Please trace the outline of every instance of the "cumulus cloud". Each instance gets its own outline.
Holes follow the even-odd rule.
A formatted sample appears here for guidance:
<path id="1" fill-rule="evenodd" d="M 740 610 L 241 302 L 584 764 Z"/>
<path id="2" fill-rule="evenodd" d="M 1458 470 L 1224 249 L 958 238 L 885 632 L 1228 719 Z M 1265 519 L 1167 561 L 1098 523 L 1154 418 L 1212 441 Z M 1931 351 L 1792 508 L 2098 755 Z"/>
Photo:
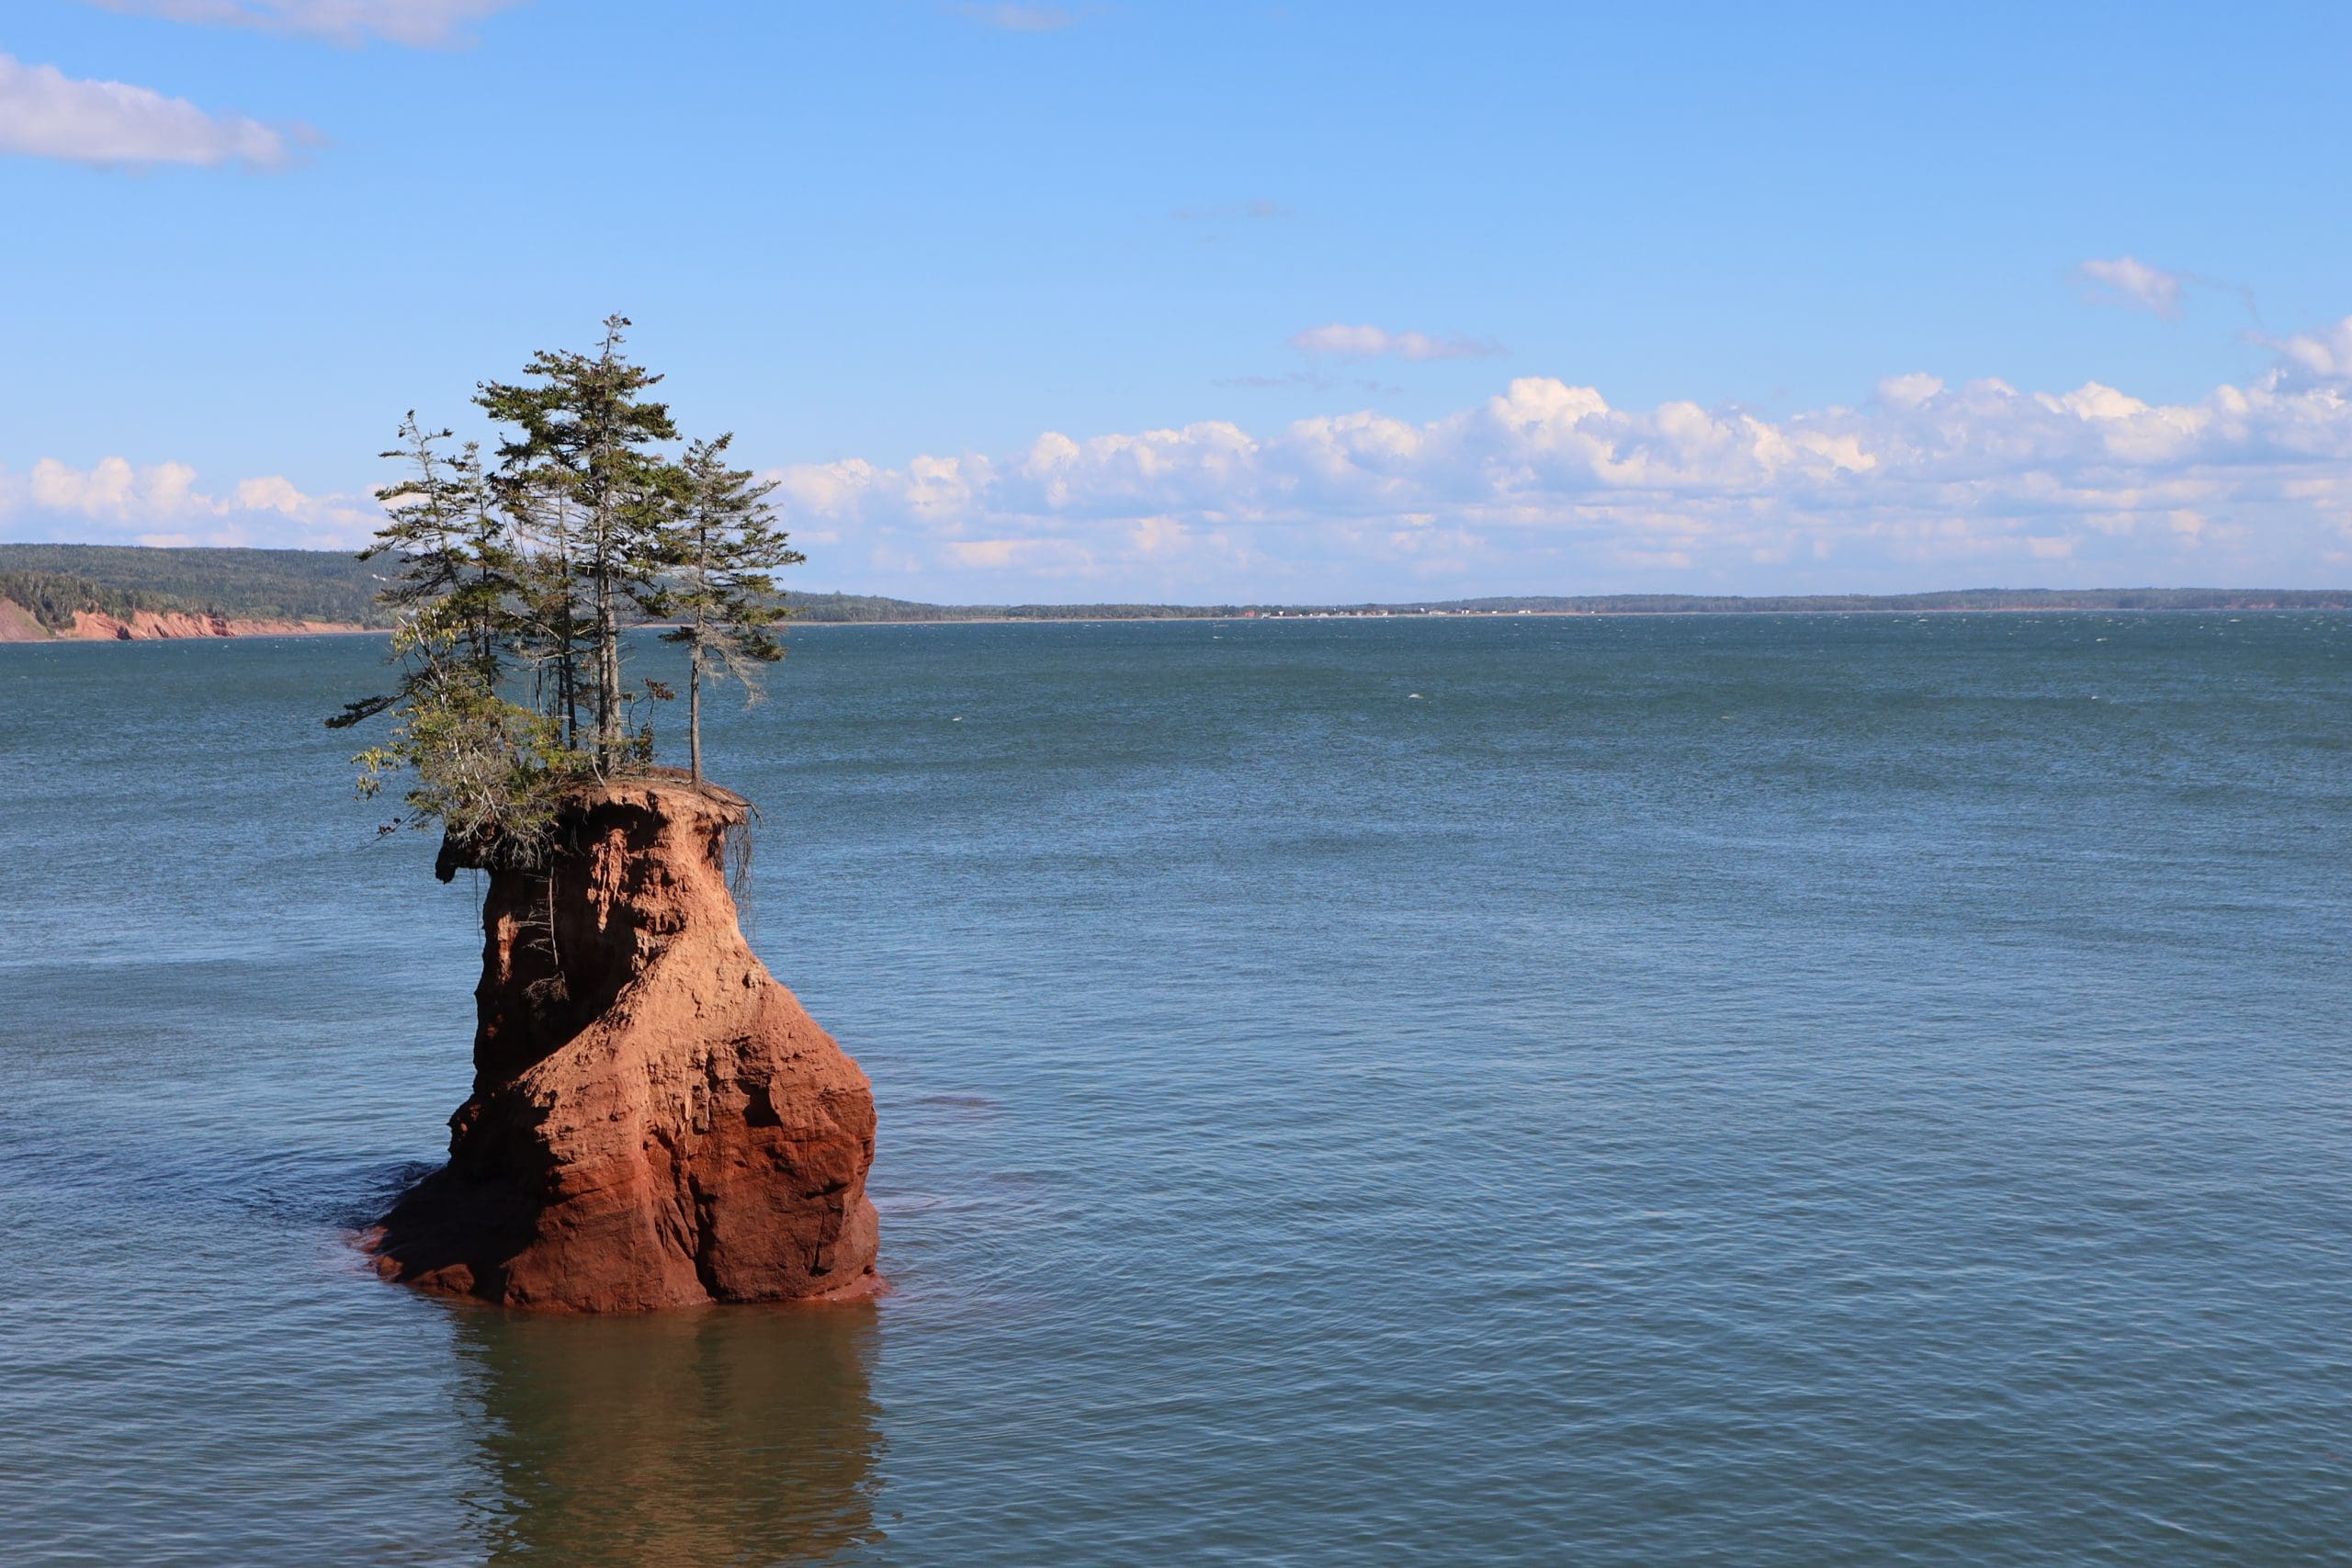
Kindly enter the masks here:
<path id="1" fill-rule="evenodd" d="M 350 46 L 372 37 L 413 47 L 444 47 L 468 40 L 468 25 L 523 4 L 523 0 L 85 0 L 103 9 L 202 25 L 225 26 L 317 37 Z"/>
<path id="2" fill-rule="evenodd" d="M 0 53 L 0 152 L 102 165 L 138 166 L 167 164 L 209 166 L 237 164 L 257 169 L 281 168 L 289 159 L 288 132 L 245 118 L 210 115 L 187 100 L 124 83 L 71 78 L 51 65 L 28 65 Z"/>
<path id="3" fill-rule="evenodd" d="M 965 4 L 957 8 L 967 15 L 998 30 L 1032 33 L 1057 31 L 1073 26 L 1079 18 L 1076 13 L 1059 5 L 1031 3 L 1000 3 L 996 4 Z"/>
<path id="4" fill-rule="evenodd" d="M 84 469 L 52 458 L 40 459 L 21 477 L 0 467 L 0 523 L 17 536 L 154 544 L 275 545 L 297 547 L 343 547 L 364 543 L 385 520 L 373 499 L 342 494 L 309 495 L 281 475 L 245 479 L 218 495 L 199 488 L 198 470 L 178 461 L 136 466 L 122 457 L 108 457 Z"/>
<path id="5" fill-rule="evenodd" d="M 2153 402 L 2098 381 L 2060 392 L 2026 390 L 1996 378 L 1951 383 L 1922 370 L 1887 376 L 1862 400 L 1776 415 L 1682 400 L 1621 408 L 1596 388 L 1543 375 L 1509 378 L 1493 394 L 1435 419 L 1403 419 L 1372 410 L 1324 413 L 1264 431 L 1227 420 L 1085 436 L 1050 430 L 1009 452 L 927 455 L 893 464 L 855 457 L 770 469 L 787 526 L 816 558 L 802 584 L 979 602 L 1061 599 L 1311 600 L 1651 589 L 1720 592 L 1889 591 L 1986 585 L 2330 585 L 2352 581 L 2352 318 L 2278 342 L 2270 368 L 2188 401 Z M 184 463 L 137 467 L 118 457 L 82 469 L 51 460 L 0 478 L 0 525 L 15 536 L 353 546 L 381 522 L 370 500 L 311 494 L 274 475 L 209 488 Z"/>
<path id="6" fill-rule="evenodd" d="M 2127 255 L 2115 258 L 2086 260 L 2077 269 L 2090 298 L 2098 301 L 2147 310 L 2168 321 L 2180 315 L 2185 285 L 2193 280 L 2185 275 L 2165 271 Z"/>
<path id="7" fill-rule="evenodd" d="M 2152 403 L 2096 381 L 2062 393 L 2025 391 L 1995 378 L 1951 385 L 1923 371 L 1888 377 L 1860 406 L 1828 406 L 1776 418 L 1675 400 L 1645 410 L 1614 407 L 1599 389 L 1547 377 L 1518 377 L 1485 400 L 1436 420 L 1412 422 L 1369 411 L 1317 416 L 1261 434 L 1227 421 L 1083 437 L 1050 431 L 1012 454 L 923 457 L 897 468 L 857 460 L 775 469 L 792 525 L 836 533 L 839 581 L 978 598 L 1140 593 L 1323 598 L 1346 594 L 1685 587 L 1712 591 L 1891 590 L 1978 583 L 2200 581 L 2294 585 L 2352 579 L 2352 321 L 2281 342 L 2273 369 L 2188 403 Z"/>
<path id="8" fill-rule="evenodd" d="M 2352 379 L 2352 316 L 2315 331 L 2281 339 L 2256 338 L 2276 350 L 2286 367 L 2286 374 L 2297 379 L 2324 383 Z"/>
<path id="9" fill-rule="evenodd" d="M 1309 356 L 1355 359 L 1391 355 L 1419 361 L 1491 356 L 1504 352 L 1499 344 L 1456 335 L 1442 338 L 1418 332 L 1393 333 L 1374 326 L 1331 323 L 1301 331 L 1288 339 L 1288 346 Z"/>
<path id="10" fill-rule="evenodd" d="M 1922 371 L 1883 378 L 1878 384 L 1875 394 L 1882 402 L 1895 408 L 1907 410 L 1919 408 L 1945 390 L 1945 383 L 1939 378 Z"/>

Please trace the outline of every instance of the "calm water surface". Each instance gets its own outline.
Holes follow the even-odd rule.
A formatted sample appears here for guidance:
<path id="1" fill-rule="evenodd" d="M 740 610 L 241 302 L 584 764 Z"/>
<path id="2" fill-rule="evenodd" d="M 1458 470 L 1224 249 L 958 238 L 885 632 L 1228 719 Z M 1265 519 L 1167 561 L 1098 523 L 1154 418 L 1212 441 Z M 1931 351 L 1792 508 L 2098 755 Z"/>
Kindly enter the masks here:
<path id="1" fill-rule="evenodd" d="M 718 717 L 714 770 L 763 807 L 749 919 L 755 945 L 875 1078 L 888 1300 L 858 1309 L 718 1310 L 649 1321 L 535 1321 L 413 1297 L 359 1271 L 344 1235 L 440 1149 L 467 1078 L 478 893 L 434 884 L 424 839 L 377 840 L 322 715 L 372 686 L 380 644 L 360 640 L 0 648 L 0 1558 L 14 1563 L 2254 1563 L 2352 1559 L 2352 615 L 2057 615 L 806 628 L 765 706 Z"/>

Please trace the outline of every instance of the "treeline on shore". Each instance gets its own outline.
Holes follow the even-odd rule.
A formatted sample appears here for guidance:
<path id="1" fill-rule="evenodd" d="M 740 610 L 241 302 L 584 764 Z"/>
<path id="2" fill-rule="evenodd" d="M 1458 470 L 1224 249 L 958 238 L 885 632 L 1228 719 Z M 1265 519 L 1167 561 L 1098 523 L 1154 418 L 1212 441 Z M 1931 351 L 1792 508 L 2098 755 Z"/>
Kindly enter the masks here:
<path id="1" fill-rule="evenodd" d="M 796 619 L 817 623 L 924 623 L 989 620 L 1135 620 L 1402 615 L 1820 613 L 2058 610 L 2173 610 L 2352 609 L 2352 590 L 2139 589 L 2100 590 L 1979 589 L 1894 595 L 1723 596 L 1665 593 L 1483 598 L 1323 604 L 1105 604 L 947 605 L 864 594 L 786 592 Z M 0 598 L 15 602 L 51 631 L 72 626 L 77 610 L 122 617 L 142 611 L 199 614 L 240 620 L 301 621 L 370 626 L 389 624 L 376 595 L 385 586 L 379 568 L 339 551 L 0 543 Z"/>
<path id="2" fill-rule="evenodd" d="M 189 614 L 243 620 L 301 621 L 368 626 L 390 625 L 375 596 L 383 584 L 377 572 L 345 551 L 39 544 L 0 544 L 0 598 L 16 603 L 51 631 L 71 627 L 80 611 L 127 619 L 137 613 Z"/>

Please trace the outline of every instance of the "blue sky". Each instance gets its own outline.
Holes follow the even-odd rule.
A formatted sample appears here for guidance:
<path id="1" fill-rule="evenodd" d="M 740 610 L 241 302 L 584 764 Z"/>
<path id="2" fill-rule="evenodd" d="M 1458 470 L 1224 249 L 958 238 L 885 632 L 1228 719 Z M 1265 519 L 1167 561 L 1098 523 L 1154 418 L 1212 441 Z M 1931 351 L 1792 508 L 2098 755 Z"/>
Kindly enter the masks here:
<path id="1" fill-rule="evenodd" d="M 1416 597 L 1498 592 L 1899 590 L 1995 583 L 2344 585 L 2352 576 L 2352 143 L 2341 125 L 2352 13 L 2339 6 L 1846 6 L 1283 4 L 621 4 L 565 0 L 12 0 L 0 20 L 0 184 L 15 220 L 0 255 L 0 537 L 347 545 L 368 532 L 380 450 L 405 409 L 462 426 L 470 386 L 622 310 L 692 430 L 735 429 L 739 454 L 775 475 L 811 586 L 965 599 Z"/>

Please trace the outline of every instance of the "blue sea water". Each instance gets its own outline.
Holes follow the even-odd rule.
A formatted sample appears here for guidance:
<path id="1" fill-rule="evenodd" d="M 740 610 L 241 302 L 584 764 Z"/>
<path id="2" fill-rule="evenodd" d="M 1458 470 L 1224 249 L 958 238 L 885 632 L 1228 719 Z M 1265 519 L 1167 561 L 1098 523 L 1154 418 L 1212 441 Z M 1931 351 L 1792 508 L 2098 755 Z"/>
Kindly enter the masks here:
<path id="1" fill-rule="evenodd" d="M 434 884 L 422 837 L 378 838 L 324 715 L 378 678 L 373 639 L 0 647 L 0 1559 L 18 1564 L 898 1563 L 2251 1564 L 2352 1559 L 2352 615 L 2063 615 L 804 627 L 764 705 L 714 716 L 713 770 L 762 807 L 747 923 L 757 949 L 874 1077 L 887 1299 L 859 1307 L 540 1320 L 416 1297 L 364 1272 L 345 1235 L 439 1151 L 467 1080 L 478 890 Z"/>

